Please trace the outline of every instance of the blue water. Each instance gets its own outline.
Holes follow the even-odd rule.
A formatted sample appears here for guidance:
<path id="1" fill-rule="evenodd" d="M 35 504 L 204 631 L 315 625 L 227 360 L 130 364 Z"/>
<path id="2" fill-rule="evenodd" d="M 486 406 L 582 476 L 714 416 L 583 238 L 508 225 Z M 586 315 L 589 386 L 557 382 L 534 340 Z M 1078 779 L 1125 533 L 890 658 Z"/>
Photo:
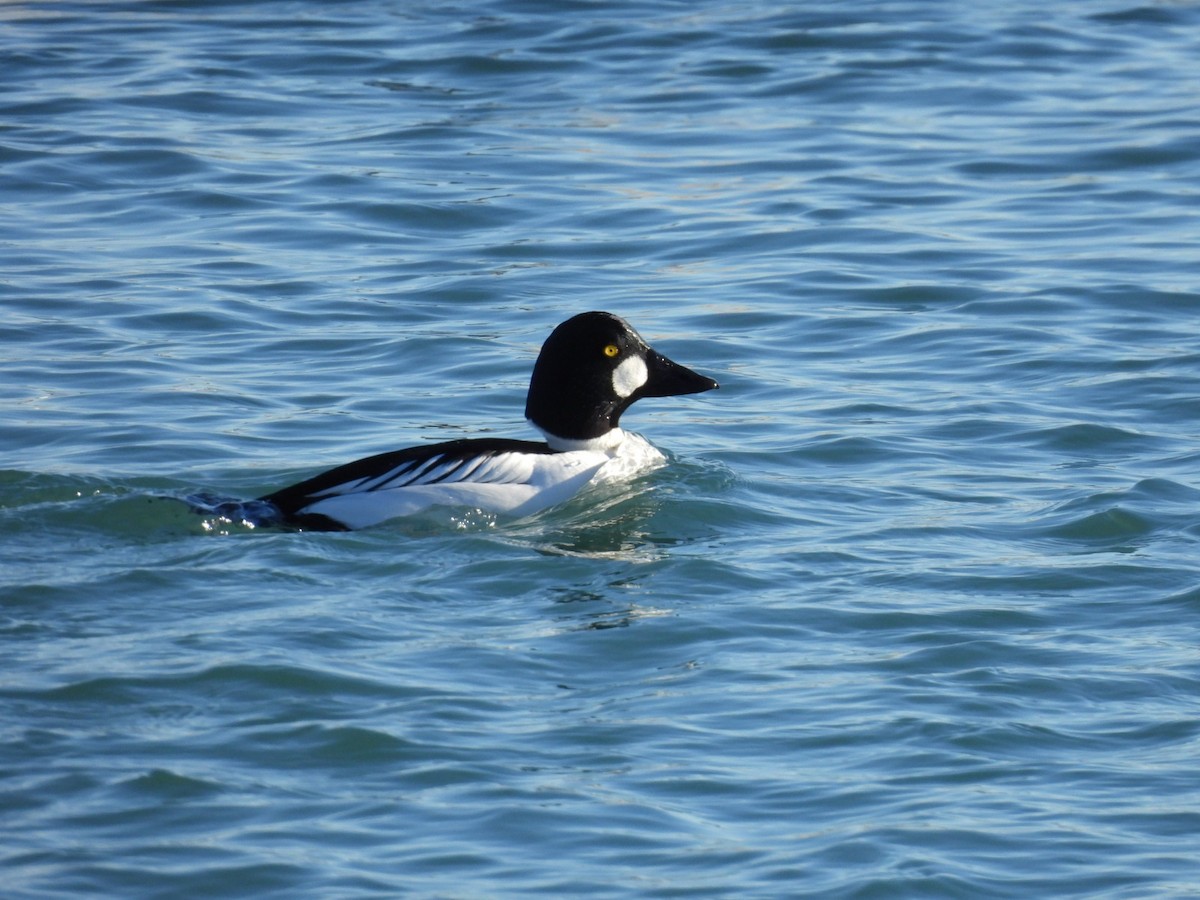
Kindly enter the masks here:
<path id="1" fill-rule="evenodd" d="M 1200 894 L 1200 6 L 1179 2 L 614 2 L 3 3 L 0 12 L 0 871 L 4 897 L 1182 897 Z M 619 312 L 666 354 L 720 380 L 720 392 L 638 403 L 622 420 L 671 455 L 668 468 L 524 521 L 456 510 L 347 535 L 255 529 L 190 513 L 178 499 L 196 490 L 250 498 L 351 459 L 416 443 L 476 435 L 532 437 L 521 412 L 536 348 L 556 323 L 585 308 Z"/>

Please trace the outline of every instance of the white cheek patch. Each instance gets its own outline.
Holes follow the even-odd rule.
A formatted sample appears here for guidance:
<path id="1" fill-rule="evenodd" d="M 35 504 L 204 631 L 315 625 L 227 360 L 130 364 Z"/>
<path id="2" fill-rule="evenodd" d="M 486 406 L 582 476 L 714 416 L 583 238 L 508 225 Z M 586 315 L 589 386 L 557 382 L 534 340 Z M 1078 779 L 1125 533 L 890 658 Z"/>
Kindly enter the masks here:
<path id="1" fill-rule="evenodd" d="M 645 361 L 639 356 L 634 355 L 627 358 L 620 363 L 613 372 L 612 379 L 613 390 L 617 397 L 625 399 L 645 384 L 648 378 L 648 371 Z"/>

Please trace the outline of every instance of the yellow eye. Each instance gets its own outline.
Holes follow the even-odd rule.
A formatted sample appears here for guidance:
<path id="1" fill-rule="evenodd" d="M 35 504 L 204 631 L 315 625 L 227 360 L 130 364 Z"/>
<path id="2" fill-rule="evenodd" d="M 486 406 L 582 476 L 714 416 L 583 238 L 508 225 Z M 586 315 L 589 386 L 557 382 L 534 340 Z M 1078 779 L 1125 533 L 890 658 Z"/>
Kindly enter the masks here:
<path id="1" fill-rule="evenodd" d="M 621 352 L 618 346 L 614 344 L 609 344 L 604 347 L 603 351 L 606 357 L 610 358 L 614 358 Z"/>

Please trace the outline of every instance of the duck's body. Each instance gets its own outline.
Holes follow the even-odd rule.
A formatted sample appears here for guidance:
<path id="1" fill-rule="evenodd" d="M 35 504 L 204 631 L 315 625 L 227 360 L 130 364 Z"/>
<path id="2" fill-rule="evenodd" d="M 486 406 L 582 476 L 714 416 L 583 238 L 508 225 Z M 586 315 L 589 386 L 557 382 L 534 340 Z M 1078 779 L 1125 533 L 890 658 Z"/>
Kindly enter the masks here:
<path id="1" fill-rule="evenodd" d="M 434 506 L 468 507 L 515 516 L 525 516 L 566 501 L 590 482 L 623 479 L 662 462 L 665 457 L 642 437 L 619 428 L 619 415 L 640 397 L 693 393 L 717 388 L 717 383 L 655 353 L 625 321 L 606 312 L 579 314 L 556 328 L 544 345 L 533 372 L 525 415 L 546 437 L 546 443 L 504 439 L 466 439 L 403 449 L 358 460 L 260 498 L 289 523 L 305 528 L 334 530 L 363 528 Z"/>
<path id="2" fill-rule="evenodd" d="M 398 450 L 350 463 L 262 498 L 280 511 L 291 523 L 314 529 L 331 530 L 364 528 L 398 517 L 411 515 L 433 506 L 471 507 L 516 517 L 529 515 L 568 500 L 587 483 L 620 479 L 648 469 L 666 458 L 639 435 L 627 433 L 613 450 L 553 450 L 547 443 L 501 439 L 466 439 Z"/>

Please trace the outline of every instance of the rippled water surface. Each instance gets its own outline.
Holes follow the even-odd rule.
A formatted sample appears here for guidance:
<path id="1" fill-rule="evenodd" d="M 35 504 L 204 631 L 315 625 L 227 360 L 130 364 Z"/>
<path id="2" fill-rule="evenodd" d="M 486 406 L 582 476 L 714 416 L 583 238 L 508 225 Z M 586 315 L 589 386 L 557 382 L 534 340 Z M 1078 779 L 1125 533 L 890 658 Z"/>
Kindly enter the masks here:
<path id="1" fill-rule="evenodd" d="M 1184 897 L 1200 894 L 1200 291 L 1200 6 L 1186 2 L 527 2 L 3 3 L 0 18 L 0 866 L 5 896 Z M 664 352 L 720 380 L 720 392 L 639 403 L 623 420 L 671 455 L 668 468 L 520 522 L 457 509 L 346 535 L 255 529 L 190 513 L 178 499 L 198 490 L 250 498 L 357 456 L 472 434 L 532 438 L 521 411 L 532 358 L 554 324 L 585 308 L 622 313 Z"/>

